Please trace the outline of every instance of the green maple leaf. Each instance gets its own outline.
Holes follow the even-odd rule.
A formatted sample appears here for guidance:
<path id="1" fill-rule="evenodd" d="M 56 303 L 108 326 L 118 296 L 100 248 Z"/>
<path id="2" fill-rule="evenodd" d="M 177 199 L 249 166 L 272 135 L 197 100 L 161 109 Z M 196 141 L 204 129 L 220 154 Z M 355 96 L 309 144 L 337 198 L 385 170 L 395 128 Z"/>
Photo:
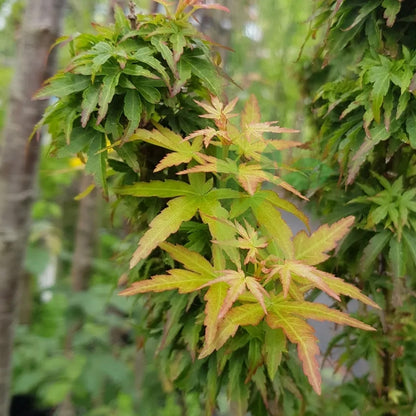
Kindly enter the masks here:
<path id="1" fill-rule="evenodd" d="M 146 258 L 160 242 L 164 241 L 172 234 L 178 231 L 180 226 L 183 222 L 188 221 L 195 215 L 198 209 L 198 199 L 191 197 L 187 197 L 183 196 L 170 200 L 167 207 L 150 222 L 149 228 L 140 240 L 139 244 L 130 261 L 130 268 L 133 268 L 141 260 Z"/>
<path id="2" fill-rule="evenodd" d="M 151 131 L 143 129 L 139 129 L 130 137 L 129 141 L 134 141 L 139 140 L 173 151 L 165 156 L 156 167 L 154 171 L 156 172 L 172 166 L 177 166 L 181 164 L 188 163 L 193 159 L 201 161 L 200 152 L 202 145 L 202 140 L 195 140 L 191 143 L 185 140 L 179 135 L 166 128 L 156 124 L 156 128 Z"/>
<path id="3" fill-rule="evenodd" d="M 139 242 L 138 248 L 133 255 L 130 264 L 131 269 L 141 260 L 147 257 L 159 243 L 163 242 L 173 233 L 177 232 L 182 223 L 189 220 L 199 211 L 203 221 L 207 223 L 214 238 L 218 240 L 229 240 L 233 237 L 223 224 L 214 218 L 228 218 L 228 211 L 224 209 L 218 199 L 236 197 L 240 193 L 231 191 L 223 192 L 217 189 L 212 189 L 212 180 L 202 183 L 197 182 L 190 184 L 181 181 L 168 180 L 164 181 L 139 182 L 133 185 L 126 186 L 115 189 L 116 193 L 123 195 L 130 195 L 140 197 L 149 197 L 154 196 L 163 198 L 176 197 L 168 202 L 168 206 L 151 221 L 148 229 Z M 235 263 L 239 257 L 238 252 L 232 248 L 226 251 Z"/>
<path id="4" fill-rule="evenodd" d="M 279 211 L 275 209 L 271 203 L 267 201 L 263 201 L 262 203 L 257 204 L 252 207 L 254 214 L 263 233 L 269 241 L 268 250 L 270 253 L 282 258 L 293 258 L 294 254 L 294 248 L 292 240 L 293 235 L 291 229 L 283 219 Z"/>

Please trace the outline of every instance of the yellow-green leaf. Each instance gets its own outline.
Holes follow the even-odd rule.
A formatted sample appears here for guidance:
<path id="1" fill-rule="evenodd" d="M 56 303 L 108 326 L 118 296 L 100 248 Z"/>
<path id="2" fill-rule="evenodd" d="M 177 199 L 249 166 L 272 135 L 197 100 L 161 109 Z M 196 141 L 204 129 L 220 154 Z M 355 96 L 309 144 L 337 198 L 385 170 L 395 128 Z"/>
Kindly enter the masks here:
<path id="1" fill-rule="evenodd" d="M 331 289 L 329 285 L 326 284 L 321 275 L 319 270 L 312 266 L 302 263 L 298 261 L 287 261 L 284 266 L 286 268 L 293 274 L 306 279 L 313 283 L 315 287 L 319 288 L 330 296 L 334 298 L 339 301 L 340 299 L 337 293 Z"/>
<path id="2" fill-rule="evenodd" d="M 305 320 L 286 314 L 279 312 L 277 313 L 269 313 L 266 318 L 266 321 L 271 328 L 281 328 L 291 342 L 297 344 L 298 348 L 298 355 L 303 365 L 303 370 L 309 381 L 309 382 L 317 394 L 321 394 L 321 376 L 319 370 L 319 365 L 316 356 L 320 353 L 318 345 L 318 340 L 314 334 L 314 330 Z"/>
<path id="3" fill-rule="evenodd" d="M 220 282 L 210 286 L 203 299 L 206 301 L 205 313 L 205 317 L 204 324 L 206 328 L 205 333 L 205 340 L 204 349 L 210 350 L 211 348 L 215 348 L 215 346 L 219 321 L 218 317 L 225 299 L 227 295 L 228 286 L 225 282 Z"/>
<path id="4" fill-rule="evenodd" d="M 282 329 L 281 328 L 273 329 L 269 326 L 265 326 L 265 341 L 263 347 L 265 354 L 265 362 L 268 374 L 271 380 L 273 380 L 276 374 L 278 368 L 280 364 L 283 352 L 286 352 L 286 338 Z"/>
<path id="5" fill-rule="evenodd" d="M 373 300 L 362 294 L 358 288 L 338 278 L 331 274 L 320 271 L 318 273 L 324 282 L 335 292 L 340 295 L 344 295 L 358 300 L 366 304 L 375 308 L 380 309 L 380 308 Z"/>
<path id="6" fill-rule="evenodd" d="M 329 257 L 326 253 L 336 247 L 338 242 L 345 236 L 354 222 L 354 217 L 349 216 L 335 223 L 330 226 L 326 224 L 317 229 L 312 235 L 308 236 L 306 232 L 302 230 L 295 237 L 293 241 L 295 252 L 295 258 L 304 262 L 309 265 L 313 265 L 318 264 L 324 261 Z"/>
<path id="7" fill-rule="evenodd" d="M 194 251 L 188 249 L 183 246 L 175 245 L 165 242 L 158 244 L 163 250 L 167 252 L 171 255 L 173 259 L 181 263 L 188 269 L 206 276 L 216 277 L 214 269 L 210 262 L 198 253 Z"/>
<path id="8" fill-rule="evenodd" d="M 163 181 L 139 182 L 134 184 L 113 189 L 118 195 L 130 195 L 138 197 L 151 197 L 153 196 L 163 198 L 169 198 L 178 196 L 193 195 L 193 191 L 190 185 L 182 181 L 167 180 Z"/>
<path id="9" fill-rule="evenodd" d="M 215 343 L 211 344 L 209 349 L 206 344 L 198 357 L 202 358 L 210 354 L 216 349 L 220 349 L 228 339 L 234 336 L 239 326 L 258 325 L 265 314 L 261 306 L 257 303 L 247 303 L 230 309 L 218 326 L 218 334 L 217 332 Z"/>
<path id="10" fill-rule="evenodd" d="M 287 301 L 277 301 L 273 303 L 273 310 L 277 309 L 285 313 L 291 313 L 306 319 L 312 319 L 322 321 L 329 321 L 343 325 L 347 325 L 369 331 L 374 331 L 374 328 L 338 310 L 329 308 L 329 307 L 323 304 L 309 302 Z"/>
<path id="11" fill-rule="evenodd" d="M 134 253 L 130 262 L 130 268 L 132 268 L 142 259 L 146 258 L 158 244 L 166 240 L 170 235 L 178 230 L 182 222 L 190 220 L 196 213 L 198 206 L 197 202 L 194 198 L 178 197 L 168 202 L 168 207 L 163 210 L 160 214 L 153 219 L 149 226 L 149 228 L 140 240 L 138 247 Z"/>
<path id="12" fill-rule="evenodd" d="M 290 228 L 282 218 L 280 212 L 276 210 L 272 204 L 266 201 L 257 205 L 253 209 L 254 213 L 259 224 L 265 233 L 272 238 L 286 258 L 293 258 L 294 254 L 294 248 L 292 240 L 292 232 Z"/>
<path id="13" fill-rule="evenodd" d="M 168 271 L 169 275 L 156 275 L 149 279 L 133 283 L 130 287 L 120 292 L 119 295 L 125 296 L 129 296 L 141 293 L 154 292 L 162 292 L 164 291 L 178 289 L 179 293 L 188 293 L 196 290 L 210 279 L 201 275 L 201 274 L 182 269 L 173 269 Z"/>

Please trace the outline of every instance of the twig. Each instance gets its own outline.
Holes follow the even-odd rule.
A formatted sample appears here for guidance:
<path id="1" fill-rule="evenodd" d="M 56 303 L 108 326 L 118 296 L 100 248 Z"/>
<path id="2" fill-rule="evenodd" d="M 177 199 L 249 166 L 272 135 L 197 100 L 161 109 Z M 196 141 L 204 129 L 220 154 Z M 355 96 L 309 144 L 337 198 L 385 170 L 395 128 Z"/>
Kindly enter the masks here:
<path id="1" fill-rule="evenodd" d="M 137 21 L 137 17 L 135 12 L 135 8 L 136 6 L 134 2 L 135 1 L 129 1 L 129 12 L 128 16 L 127 16 L 130 21 L 131 27 L 132 30 L 136 29 Z"/>

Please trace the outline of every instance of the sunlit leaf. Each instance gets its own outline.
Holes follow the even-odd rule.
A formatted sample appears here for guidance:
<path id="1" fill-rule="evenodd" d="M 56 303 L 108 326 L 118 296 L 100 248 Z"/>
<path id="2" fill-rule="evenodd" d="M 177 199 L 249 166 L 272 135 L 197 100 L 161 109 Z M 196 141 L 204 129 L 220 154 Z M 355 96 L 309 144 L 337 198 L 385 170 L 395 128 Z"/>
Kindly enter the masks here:
<path id="1" fill-rule="evenodd" d="M 208 278 L 192 271 L 181 269 L 170 269 L 167 275 L 154 275 L 151 279 L 135 282 L 129 287 L 118 293 L 123 296 L 131 296 L 139 293 L 156 292 L 162 292 L 168 290 L 178 289 L 179 293 L 188 293 L 194 291 L 207 282 Z"/>
<path id="2" fill-rule="evenodd" d="M 327 252 L 336 248 L 338 243 L 347 233 L 353 224 L 355 219 L 351 215 L 350 217 L 344 218 L 329 226 L 328 224 L 323 225 L 317 230 L 309 236 L 305 231 L 301 231 L 294 237 L 293 242 L 295 250 L 295 258 L 301 260 L 310 265 L 315 265 L 323 262 L 328 259 L 329 256 Z"/>
<path id="3" fill-rule="evenodd" d="M 319 364 L 316 357 L 320 353 L 318 345 L 318 340 L 314 334 L 313 328 L 304 320 L 288 314 L 279 311 L 277 312 L 269 313 L 266 318 L 266 321 L 270 327 L 274 329 L 281 328 L 291 342 L 297 344 L 299 357 L 303 365 L 303 371 L 308 378 L 309 382 L 317 394 L 321 394 L 321 376 L 319 370 Z"/>
<path id="4" fill-rule="evenodd" d="M 132 268 L 142 259 L 146 258 L 157 245 L 167 239 L 170 235 L 178 230 L 182 222 L 190 220 L 196 213 L 198 206 L 197 202 L 194 198 L 179 197 L 169 201 L 167 207 L 159 215 L 155 217 L 149 225 L 149 228 L 140 240 L 138 247 L 134 253 L 130 262 L 130 268 Z"/>

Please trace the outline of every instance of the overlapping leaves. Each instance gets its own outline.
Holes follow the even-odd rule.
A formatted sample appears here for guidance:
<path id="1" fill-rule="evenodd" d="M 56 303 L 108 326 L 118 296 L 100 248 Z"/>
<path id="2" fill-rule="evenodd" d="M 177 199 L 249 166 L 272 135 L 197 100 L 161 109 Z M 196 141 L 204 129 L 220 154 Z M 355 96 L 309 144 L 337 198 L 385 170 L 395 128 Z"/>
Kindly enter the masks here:
<path id="1" fill-rule="evenodd" d="M 289 340 L 298 345 L 299 356 L 303 363 L 303 369 L 314 389 L 320 393 L 320 375 L 316 356 L 319 351 L 313 329 L 306 319 L 327 320 L 368 330 L 372 328 L 340 312 L 321 305 L 315 305 L 304 300 L 305 293 L 313 287 L 320 289 L 337 300 L 342 293 L 357 298 L 371 306 L 378 307 L 373 301 L 363 295 L 355 288 L 332 275 L 319 270 L 315 266 L 328 258 L 328 254 L 346 234 L 355 220 L 351 216 L 330 226 L 325 225 L 310 235 L 303 231 L 294 236 L 277 209 L 287 210 L 307 223 L 305 216 L 293 205 L 283 200 L 274 192 L 261 190 L 261 183 L 265 181 L 277 184 L 298 194 L 295 190 L 271 173 L 265 172 L 255 160 L 268 157 L 264 153 L 270 142 L 273 149 L 297 146 L 297 142 L 284 142 L 265 138 L 263 133 L 289 131 L 268 123 L 261 123 L 256 101 L 252 97 L 245 107 L 239 129 L 230 122 L 235 101 L 225 107 L 217 98 L 213 98 L 211 105 L 200 103 L 208 113 L 201 116 L 215 120 L 216 128 L 210 127 L 209 140 L 206 139 L 207 130 L 198 131 L 185 139 L 157 125 L 152 131 L 138 129 L 130 140 L 141 140 L 171 151 L 162 159 L 163 169 L 187 163 L 188 168 L 178 172 L 181 177 L 187 173 L 189 183 L 177 180 L 142 182 L 116 189 L 119 195 L 170 198 L 165 209 L 154 218 L 141 240 L 131 262 L 131 268 L 151 253 L 158 245 L 170 254 L 174 260 L 184 265 L 185 269 L 171 269 L 166 274 L 153 276 L 150 280 L 136 282 L 121 293 L 127 295 L 176 289 L 181 293 L 200 292 L 205 302 L 205 339 L 199 355 L 204 358 L 222 347 L 242 326 L 257 325 L 264 320 L 271 329 L 281 329 Z M 181 224 L 196 216 L 208 225 L 213 241 L 211 263 L 197 253 L 165 242 L 170 235 L 178 231 Z M 253 167 L 252 178 L 241 180 L 247 166 Z M 240 151 L 252 143 L 251 153 Z M 222 148 L 224 152 L 217 152 L 217 158 L 209 153 Z M 229 180 L 234 182 L 233 188 L 228 187 Z M 154 170 L 160 170 L 160 163 Z"/>

